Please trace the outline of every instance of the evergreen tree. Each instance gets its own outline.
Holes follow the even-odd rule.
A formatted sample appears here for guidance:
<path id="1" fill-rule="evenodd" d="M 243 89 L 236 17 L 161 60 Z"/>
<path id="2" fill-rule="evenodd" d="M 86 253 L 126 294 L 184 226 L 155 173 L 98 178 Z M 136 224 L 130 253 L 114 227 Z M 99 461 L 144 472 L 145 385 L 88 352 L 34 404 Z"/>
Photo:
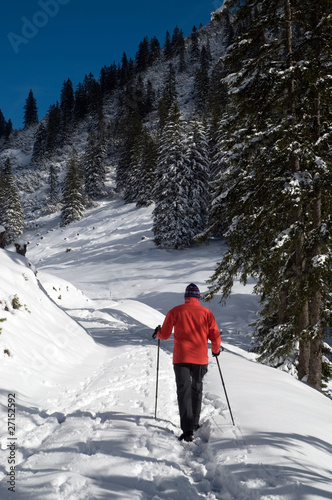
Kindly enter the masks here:
<path id="1" fill-rule="evenodd" d="M 103 105 L 102 98 L 102 93 L 100 83 L 96 81 L 91 72 L 89 75 L 85 75 L 83 83 L 83 86 L 85 93 L 88 110 L 92 117 L 100 119 L 102 118 L 102 109 Z"/>
<path id="2" fill-rule="evenodd" d="M 148 206 L 154 202 L 153 193 L 154 189 L 157 164 L 157 146 L 155 141 L 147 129 L 144 127 L 141 142 L 141 162 L 139 166 L 139 170 L 140 174 L 138 178 L 138 191 L 136 199 L 136 204 L 138 207 L 143 206 Z"/>
<path id="3" fill-rule="evenodd" d="M 210 90 L 209 67 L 209 61 L 207 49 L 204 45 L 201 50 L 200 63 L 200 69 L 197 71 L 195 79 L 195 102 L 197 111 L 201 113 L 207 113 L 209 110 L 209 96 Z"/>
<path id="4" fill-rule="evenodd" d="M 149 64 L 150 66 L 156 61 L 160 58 L 160 53 L 161 51 L 160 44 L 159 40 L 155 37 L 151 38 L 149 46 Z"/>
<path id="5" fill-rule="evenodd" d="M 6 127 L 6 121 L 4 116 L 0 108 L 0 138 L 5 135 Z"/>
<path id="6" fill-rule="evenodd" d="M 129 61 L 125 52 L 124 52 L 122 57 L 121 66 L 119 72 L 119 79 L 120 85 L 121 87 L 128 83 L 132 77 L 134 72 L 134 65 L 132 60 L 130 58 Z"/>
<path id="7" fill-rule="evenodd" d="M 190 131 L 188 144 L 189 158 L 189 190 L 187 195 L 188 201 L 188 207 L 186 212 L 191 222 L 193 237 L 198 236 L 205 231 L 207 226 L 209 210 L 211 201 L 210 197 L 209 178 L 210 169 L 209 150 L 205 127 L 201 121 L 196 118 L 190 125 Z"/>
<path id="8" fill-rule="evenodd" d="M 43 159 L 46 152 L 47 140 L 47 131 L 43 123 L 44 122 L 41 122 L 36 133 L 32 156 L 32 163 L 36 163 L 35 164 L 39 162 Z"/>
<path id="9" fill-rule="evenodd" d="M 114 91 L 117 86 L 118 78 L 118 71 L 115 63 L 112 64 L 112 65 L 108 67 L 104 66 L 101 71 L 100 74 L 100 82 L 102 95 L 110 95 Z"/>
<path id="10" fill-rule="evenodd" d="M 27 128 L 38 123 L 38 115 L 37 102 L 33 95 L 32 89 L 31 91 L 30 89 L 24 108 L 24 128 Z"/>
<path id="11" fill-rule="evenodd" d="M 6 124 L 5 129 L 5 139 L 8 140 L 13 130 L 13 125 L 11 119 L 9 119 Z"/>
<path id="12" fill-rule="evenodd" d="M 61 91 L 60 104 L 60 110 L 61 110 L 63 126 L 67 129 L 69 125 L 73 118 L 75 101 L 74 96 L 73 86 L 71 80 L 68 78 L 64 83 Z"/>
<path id="13" fill-rule="evenodd" d="M 76 155 L 73 155 L 69 162 L 67 174 L 64 182 L 63 193 L 63 204 L 61 212 L 61 217 L 60 224 L 62 227 L 82 218 L 84 211 L 84 201 L 82 184 L 80 178 L 78 171 Z"/>
<path id="14" fill-rule="evenodd" d="M 330 292 L 332 283 L 331 268 L 331 171 L 328 167 L 331 161 L 331 117 L 329 111 L 331 104 L 331 82 L 328 76 L 332 44 L 329 1 L 323 1 L 317 4 L 308 1 L 290 0 L 226 1 L 237 23 L 237 34 L 223 61 L 232 75 L 224 80 L 229 89 L 228 115 L 222 121 L 221 160 L 227 164 L 227 170 L 221 171 L 220 180 L 215 203 L 219 210 L 219 218 L 226 220 L 228 249 L 211 279 L 210 297 L 221 289 L 224 299 L 230 294 L 234 277 L 239 275 L 244 284 L 249 276 L 257 277 L 256 291 L 263 297 L 262 321 L 258 326 L 258 331 L 264 330 L 263 354 L 274 357 L 285 356 L 299 343 L 299 379 L 307 374 L 309 384 L 321 389 L 322 351 L 322 329 L 330 320 L 331 301 Z"/>
<path id="15" fill-rule="evenodd" d="M 85 176 L 85 192 L 88 197 L 94 200 L 100 198 L 105 195 L 105 148 L 103 142 L 97 138 L 93 130 L 91 131 L 88 138 L 87 146 L 83 161 Z"/>
<path id="16" fill-rule="evenodd" d="M 60 107 L 58 101 L 55 105 L 51 105 L 48 114 L 48 119 L 46 129 L 47 134 L 46 147 L 46 151 L 51 154 L 54 153 L 57 146 L 61 137 L 60 135 L 62 131 L 61 124 L 61 112 Z"/>
<path id="17" fill-rule="evenodd" d="M 152 112 L 154 108 L 155 98 L 155 92 L 153 88 L 153 86 L 150 80 L 147 81 L 146 91 L 144 97 L 143 105 L 142 114 L 143 117 Z"/>
<path id="18" fill-rule="evenodd" d="M 169 70 L 168 75 L 166 79 L 165 85 L 162 97 L 159 103 L 159 115 L 160 127 L 162 128 L 167 120 L 168 114 L 173 104 L 177 99 L 176 78 L 176 74 L 174 68 L 172 64 L 169 64 Z"/>
<path id="19" fill-rule="evenodd" d="M 11 243 L 23 232 L 24 221 L 21 206 L 17 189 L 15 185 L 14 175 L 12 169 L 11 163 L 9 158 L 7 158 L 5 164 L 0 173 L 0 204 L 1 224 L 6 228 L 6 245 Z"/>
<path id="20" fill-rule="evenodd" d="M 60 201 L 59 184 L 58 175 L 55 166 L 51 164 L 49 169 L 48 186 L 49 204 L 53 205 L 54 207 Z"/>
<path id="21" fill-rule="evenodd" d="M 146 127 L 143 127 L 140 134 L 136 138 L 131 152 L 130 167 L 128 174 L 124 196 L 125 202 L 135 202 L 138 207 L 143 206 L 147 206 L 153 203 L 153 192 L 155 181 L 155 175 L 157 163 L 157 147 L 155 142 Z"/>
<path id="22" fill-rule="evenodd" d="M 75 91 L 74 114 L 74 118 L 76 123 L 78 123 L 83 120 L 84 120 L 88 112 L 88 98 L 85 87 L 82 83 L 79 83 Z"/>
<path id="23" fill-rule="evenodd" d="M 185 46 L 185 42 L 183 34 L 183 31 L 178 28 L 178 26 L 177 25 L 174 29 L 171 41 L 172 49 L 172 53 L 175 55 L 179 55 L 184 50 Z"/>
<path id="24" fill-rule="evenodd" d="M 148 66 L 149 62 L 150 51 L 149 48 L 149 40 L 147 36 L 145 36 L 142 42 L 139 43 L 139 48 L 137 53 L 136 54 L 135 63 L 136 71 L 141 72 L 141 71 L 145 71 Z"/>
<path id="25" fill-rule="evenodd" d="M 179 106 L 176 100 L 172 106 L 167 122 L 162 132 L 156 176 L 156 183 L 154 192 L 154 196 L 156 204 L 153 214 L 153 224 L 154 240 L 157 245 L 164 248 L 182 248 L 190 245 L 194 236 L 189 218 L 187 212 L 189 202 L 188 197 L 190 194 L 190 176 L 186 140 Z"/>
<path id="26" fill-rule="evenodd" d="M 171 39 L 169 31 L 167 30 L 166 32 L 164 50 L 164 56 L 166 60 L 167 60 L 171 59 L 173 55 L 173 51 Z"/>
<path id="27" fill-rule="evenodd" d="M 190 58 L 193 63 L 194 63 L 199 60 L 200 55 L 199 44 L 198 32 L 196 26 L 193 26 L 192 33 L 190 37 L 191 41 L 190 54 Z"/>
<path id="28" fill-rule="evenodd" d="M 130 110 L 128 107 L 122 117 L 119 126 L 119 150 L 118 152 L 119 158 L 117 170 L 117 191 L 124 193 L 131 168 L 133 147 L 141 133 L 142 129 L 142 121 L 136 105 L 135 109 Z M 135 200 L 130 198 L 131 202 Z"/>

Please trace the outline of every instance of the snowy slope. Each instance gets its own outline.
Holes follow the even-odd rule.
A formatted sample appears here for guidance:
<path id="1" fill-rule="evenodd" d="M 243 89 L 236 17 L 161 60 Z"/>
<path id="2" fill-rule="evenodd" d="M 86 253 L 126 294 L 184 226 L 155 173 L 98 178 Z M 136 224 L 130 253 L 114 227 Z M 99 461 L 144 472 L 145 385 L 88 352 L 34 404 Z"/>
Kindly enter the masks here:
<path id="1" fill-rule="evenodd" d="M 182 301 L 185 286 L 193 280 L 203 291 L 223 248 L 219 241 L 182 251 L 156 249 L 151 240 L 151 207 L 138 210 L 114 199 L 90 211 L 83 220 L 62 229 L 56 227 L 57 221 L 54 216 L 38 221 L 42 228 L 25 236 L 30 242 L 27 256 L 38 270 L 37 279 L 22 257 L 1 250 L 0 318 L 7 318 L 0 325 L 1 364 L 0 369 L 1 418 L 0 423 L 0 498 L 63 500 L 104 499 L 142 499 L 301 500 L 332 498 L 331 419 L 332 401 L 285 373 L 256 363 L 254 355 L 246 352 L 248 327 L 258 308 L 257 298 L 252 295 L 252 286 L 237 285 L 226 307 L 221 307 L 217 300 L 209 304 L 223 330 L 224 351 L 219 358 L 236 425 L 232 425 L 216 362 L 212 359 L 205 381 L 201 428 L 194 443 L 179 443 L 175 437 L 180 433 L 171 355 L 172 341 L 161 342 L 157 421 L 154 417 L 157 343 L 151 339 L 152 329 L 161 322 L 168 309 Z M 8 431 L 7 397 L 14 392 L 16 406 L 15 441 Z M 15 495 L 8 490 L 9 458 L 15 457 Z M 16 294 L 23 306 L 13 310 L 12 301 Z M 2 352 L 9 348 L 11 357 Z M 15 450 L 7 446 L 15 442 Z"/>

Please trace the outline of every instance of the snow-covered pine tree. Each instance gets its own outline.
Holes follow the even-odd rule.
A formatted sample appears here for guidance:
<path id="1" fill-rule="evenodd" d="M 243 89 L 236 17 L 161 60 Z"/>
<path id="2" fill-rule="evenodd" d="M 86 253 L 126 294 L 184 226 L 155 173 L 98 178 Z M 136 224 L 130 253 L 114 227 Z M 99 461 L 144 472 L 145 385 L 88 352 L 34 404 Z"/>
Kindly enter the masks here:
<path id="1" fill-rule="evenodd" d="M 189 190 L 187 196 L 189 202 L 187 211 L 187 215 L 191 221 L 193 233 L 193 237 L 198 236 L 206 230 L 211 200 L 210 187 L 209 183 L 210 177 L 210 171 L 209 148 L 206 135 L 206 128 L 202 121 L 197 118 L 190 123 L 190 131 L 188 140 L 189 182 L 188 186 Z"/>
<path id="2" fill-rule="evenodd" d="M 88 197 L 94 200 L 102 197 L 105 193 L 105 147 L 102 140 L 98 140 L 93 130 L 92 130 L 89 135 L 86 149 L 83 161 L 85 176 L 85 192 Z"/>
<path id="3" fill-rule="evenodd" d="M 61 117 L 62 123 L 63 133 L 65 137 L 68 134 L 70 126 L 74 116 L 74 107 L 75 101 L 73 87 L 71 80 L 68 78 L 63 84 L 61 91 L 60 102 Z"/>
<path id="4" fill-rule="evenodd" d="M 77 166 L 77 158 L 74 153 L 69 161 L 67 174 L 64 182 L 63 191 L 63 204 L 61 212 L 61 217 L 60 224 L 62 227 L 82 218 L 84 211 L 84 202 L 83 189 Z"/>
<path id="5" fill-rule="evenodd" d="M 164 52 L 164 56 L 166 60 L 168 60 L 172 58 L 173 53 L 173 49 L 172 45 L 171 38 L 169 31 L 167 29 L 165 37 Z"/>
<path id="6" fill-rule="evenodd" d="M 61 132 L 61 113 L 59 104 L 57 101 L 56 105 L 51 105 L 48 114 L 48 119 L 46 129 L 47 133 L 46 148 L 47 153 L 52 154 L 54 153 L 57 146 L 59 145 Z"/>
<path id="7" fill-rule="evenodd" d="M 83 120 L 86 116 L 88 112 L 88 98 L 85 87 L 82 83 L 78 83 L 78 84 L 75 91 L 74 98 L 75 96 L 74 109 L 74 119 L 76 123 L 78 123 Z"/>
<path id="8" fill-rule="evenodd" d="M 153 193 L 154 189 L 158 155 L 157 146 L 156 142 L 149 131 L 144 127 L 141 142 L 141 149 L 142 155 L 140 169 L 140 174 L 138 187 L 139 187 L 136 200 L 136 204 L 138 207 L 143 206 L 148 206 L 154 202 Z"/>
<path id="9" fill-rule="evenodd" d="M 47 131 L 43 123 L 44 122 L 41 122 L 37 130 L 35 137 L 31 162 L 35 164 L 41 163 L 44 157 L 46 152 L 47 138 Z"/>
<path id="10" fill-rule="evenodd" d="M 162 132 L 159 153 L 158 164 L 156 174 L 156 183 L 154 192 L 154 196 L 156 205 L 153 214 L 153 224 L 154 240 L 157 245 L 164 248 L 181 248 L 189 246 L 192 242 L 193 238 L 193 230 L 188 216 L 190 173 L 188 158 L 188 151 L 182 118 L 178 102 L 176 100 L 171 107 L 167 122 Z"/>
<path id="11" fill-rule="evenodd" d="M 24 107 L 24 127 L 27 128 L 32 125 L 34 125 L 38 123 L 38 113 L 37 102 L 35 98 L 34 97 L 32 90 L 30 90 Z"/>
<path id="12" fill-rule="evenodd" d="M 194 63 L 198 61 L 200 56 L 199 41 L 199 35 L 196 26 L 193 26 L 192 32 L 190 36 L 191 41 L 190 54 L 190 61 Z"/>
<path id="13" fill-rule="evenodd" d="M 0 138 L 5 135 L 6 125 L 6 121 L 4 116 L 0 108 Z"/>
<path id="14" fill-rule="evenodd" d="M 200 62 L 200 68 L 196 70 L 195 81 L 195 100 L 196 108 L 197 112 L 202 113 L 208 113 L 209 109 L 210 102 L 209 101 L 210 85 L 209 72 L 209 67 L 210 63 L 207 50 L 205 46 L 203 46 L 201 51 Z"/>
<path id="15" fill-rule="evenodd" d="M 176 73 L 172 64 L 169 64 L 169 69 L 167 77 L 165 82 L 165 86 L 163 90 L 162 98 L 160 99 L 159 106 L 159 125 L 162 129 L 167 120 L 168 115 L 173 104 L 177 99 L 176 77 Z"/>
<path id="16" fill-rule="evenodd" d="M 153 203 L 153 192 L 155 181 L 155 176 L 157 164 L 157 145 L 146 127 L 143 127 L 141 133 L 136 139 L 132 151 L 130 163 L 124 196 L 125 202 L 136 202 L 137 207 L 147 206 Z"/>
<path id="17" fill-rule="evenodd" d="M 51 163 L 49 170 L 48 185 L 49 205 L 54 206 L 55 206 L 59 203 L 60 199 L 59 192 L 59 184 L 58 175 L 55 166 Z"/>
<path id="18" fill-rule="evenodd" d="M 150 51 L 149 46 L 149 40 L 147 36 L 145 36 L 143 40 L 139 44 L 138 50 L 135 57 L 135 68 L 137 72 L 141 72 L 146 70 L 148 66 L 149 62 Z"/>
<path id="19" fill-rule="evenodd" d="M 130 190 L 126 188 L 131 168 L 132 157 L 134 145 L 137 147 L 137 142 L 142 130 L 142 121 L 136 104 L 133 109 L 126 109 L 121 118 L 119 126 L 119 149 L 118 154 L 119 158 L 116 176 L 117 186 L 117 190 L 121 193 L 127 192 L 127 196 Z M 127 197 L 127 202 L 134 202 L 134 196 Z"/>
<path id="20" fill-rule="evenodd" d="M 221 176 L 215 202 L 220 217 L 227 222 L 228 249 L 211 278 L 210 298 L 221 289 L 223 298 L 229 296 L 235 276 L 239 276 L 244 284 L 250 275 L 257 278 L 256 291 L 263 296 L 264 354 L 271 357 L 284 356 L 300 343 L 299 377 L 308 376 L 308 384 L 321 389 L 322 345 L 322 328 L 330 322 L 332 277 L 331 273 L 332 255 L 331 196 L 330 192 L 331 176 L 331 82 L 329 67 L 331 56 L 331 37 L 330 4 L 328 0 L 317 3 L 295 0 L 280 0 L 273 2 L 266 0 L 225 1 L 238 27 L 237 34 L 223 61 L 230 73 L 226 80 L 230 94 L 229 112 L 222 122 L 223 137 L 220 146 L 227 169 Z"/>
<path id="21" fill-rule="evenodd" d="M 6 231 L 6 243 L 7 245 L 11 243 L 21 234 L 22 234 L 24 223 L 23 215 L 20 201 L 13 174 L 11 163 L 9 158 L 7 158 L 4 165 L 0 173 L 0 203 L 1 225 L 5 227 Z"/>

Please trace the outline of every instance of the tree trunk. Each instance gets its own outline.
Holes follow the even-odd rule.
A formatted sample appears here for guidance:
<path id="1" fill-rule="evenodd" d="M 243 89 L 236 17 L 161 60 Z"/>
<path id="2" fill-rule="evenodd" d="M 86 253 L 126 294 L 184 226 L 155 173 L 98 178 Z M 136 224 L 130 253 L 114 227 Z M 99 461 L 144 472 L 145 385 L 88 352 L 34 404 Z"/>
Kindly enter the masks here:
<path id="1" fill-rule="evenodd" d="M 317 389 L 321 390 L 322 386 L 322 336 L 321 313 L 321 308 L 322 296 L 320 288 L 320 272 L 316 279 L 312 293 L 310 303 L 310 325 L 316 330 L 316 334 L 310 344 L 310 349 L 309 372 L 308 383 Z M 319 192 L 313 203 L 313 225 L 314 229 L 319 229 L 322 221 L 321 214 L 322 210 L 321 205 L 321 196 Z M 321 254 L 321 248 L 319 244 L 316 244 L 313 254 L 313 257 L 319 257 Z"/>
<path id="2" fill-rule="evenodd" d="M 308 376 L 309 372 L 310 350 L 310 341 L 304 341 L 300 340 L 299 345 L 299 356 L 298 375 L 298 379 L 301 380 L 306 376 Z M 309 323 L 309 313 L 308 302 L 306 301 L 302 308 L 302 312 L 299 323 L 298 328 L 299 332 L 299 336 L 301 336 L 302 331 L 308 327 Z"/>

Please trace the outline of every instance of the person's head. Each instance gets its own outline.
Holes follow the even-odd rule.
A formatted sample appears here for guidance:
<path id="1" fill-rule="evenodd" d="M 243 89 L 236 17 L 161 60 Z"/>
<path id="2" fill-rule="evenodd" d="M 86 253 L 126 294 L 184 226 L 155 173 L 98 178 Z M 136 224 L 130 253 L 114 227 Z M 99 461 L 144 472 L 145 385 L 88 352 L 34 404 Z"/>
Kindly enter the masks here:
<path id="1" fill-rule="evenodd" d="M 193 298 L 200 299 L 200 291 L 198 287 L 195 284 L 191 283 L 186 288 L 184 297 L 186 298 L 184 299 L 192 297 Z"/>

